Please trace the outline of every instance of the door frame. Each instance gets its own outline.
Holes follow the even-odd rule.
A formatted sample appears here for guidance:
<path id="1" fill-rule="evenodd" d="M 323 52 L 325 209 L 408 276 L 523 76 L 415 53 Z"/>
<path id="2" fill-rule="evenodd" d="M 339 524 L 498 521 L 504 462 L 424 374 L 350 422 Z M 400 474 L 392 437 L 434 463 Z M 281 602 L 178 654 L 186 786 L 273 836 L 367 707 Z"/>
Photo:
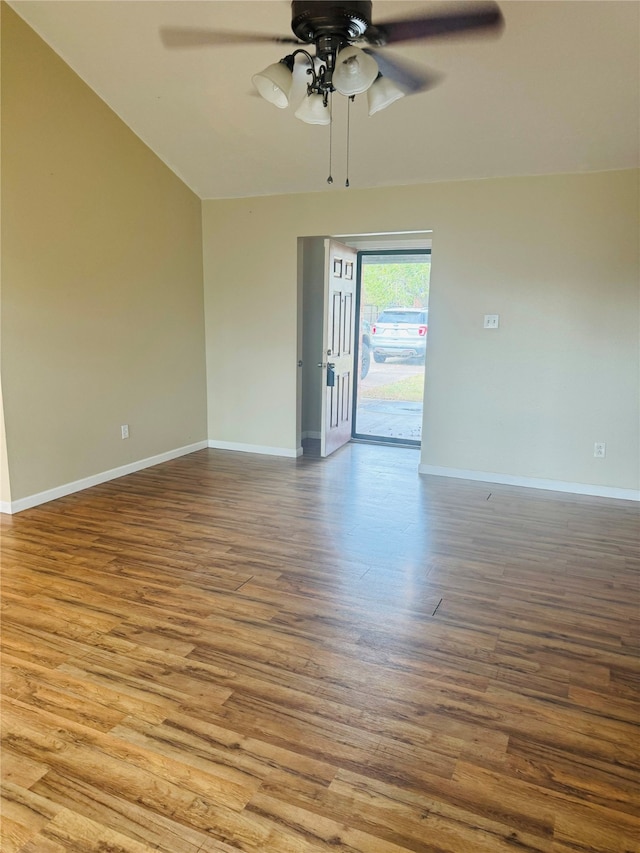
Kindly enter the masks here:
<path id="1" fill-rule="evenodd" d="M 355 358 L 356 368 L 354 375 L 352 406 L 352 440 L 378 444 L 417 447 L 421 447 L 421 441 L 413 440 L 356 433 L 357 417 L 358 387 L 360 380 L 359 370 L 360 358 L 360 329 L 362 281 L 362 256 L 380 255 L 399 256 L 408 256 L 423 255 L 431 257 L 432 253 L 432 248 L 422 248 L 420 249 L 384 249 L 358 250 L 357 257 L 355 316 L 356 327 L 355 332 Z"/>
<path id="2" fill-rule="evenodd" d="M 324 276 L 324 240 L 328 237 L 342 242 L 358 251 L 371 251 L 375 253 L 405 249 L 413 253 L 432 248 L 432 242 L 435 236 L 434 228 L 416 227 L 411 230 L 370 232 L 364 229 L 342 230 L 338 233 L 320 231 L 297 235 L 298 271 L 298 304 L 297 308 L 298 344 L 296 373 L 301 374 L 296 389 L 295 456 L 314 455 L 314 443 L 320 443 L 320 428 L 321 416 L 318 405 L 319 400 L 320 372 L 316 366 L 322 351 L 322 325 L 323 313 L 320 294 L 322 288 L 319 280 Z M 356 347 L 360 343 L 356 337 Z"/>

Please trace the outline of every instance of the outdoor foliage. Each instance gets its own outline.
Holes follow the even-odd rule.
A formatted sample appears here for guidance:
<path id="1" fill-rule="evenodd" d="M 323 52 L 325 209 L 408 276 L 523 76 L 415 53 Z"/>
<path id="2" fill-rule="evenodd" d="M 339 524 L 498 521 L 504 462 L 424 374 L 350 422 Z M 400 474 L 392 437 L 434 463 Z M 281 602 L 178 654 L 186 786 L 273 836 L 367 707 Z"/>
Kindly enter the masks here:
<path id="1" fill-rule="evenodd" d="M 378 310 L 393 307 L 402 307 L 417 308 L 426 307 L 428 303 L 430 263 L 413 263 L 365 264 L 362 269 L 363 299 L 364 304 L 377 306 Z"/>
<path id="2" fill-rule="evenodd" d="M 423 398 L 424 382 L 424 372 L 407 377 L 385 385 L 372 387 L 360 386 L 359 394 L 361 398 L 366 399 L 400 401 L 421 403 Z"/>

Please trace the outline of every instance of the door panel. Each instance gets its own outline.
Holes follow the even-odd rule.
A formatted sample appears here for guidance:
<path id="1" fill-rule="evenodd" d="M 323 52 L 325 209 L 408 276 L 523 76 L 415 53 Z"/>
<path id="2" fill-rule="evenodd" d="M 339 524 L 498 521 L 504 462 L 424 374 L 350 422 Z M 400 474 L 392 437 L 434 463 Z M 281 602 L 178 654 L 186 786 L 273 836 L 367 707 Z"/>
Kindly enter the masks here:
<path id="1" fill-rule="evenodd" d="M 344 319 L 341 326 L 343 336 L 342 343 L 342 352 L 345 354 L 352 354 L 352 342 L 354 326 L 353 319 L 353 294 L 349 292 L 345 292 L 343 306 Z"/>
<path id="2" fill-rule="evenodd" d="M 355 276 L 357 251 L 333 240 L 325 240 L 325 307 L 322 367 L 324 377 L 321 440 L 321 456 L 328 456 L 351 439 L 354 360 L 355 290 L 356 285 Z M 333 385 L 329 385 L 331 373 L 329 365 L 333 365 Z"/>

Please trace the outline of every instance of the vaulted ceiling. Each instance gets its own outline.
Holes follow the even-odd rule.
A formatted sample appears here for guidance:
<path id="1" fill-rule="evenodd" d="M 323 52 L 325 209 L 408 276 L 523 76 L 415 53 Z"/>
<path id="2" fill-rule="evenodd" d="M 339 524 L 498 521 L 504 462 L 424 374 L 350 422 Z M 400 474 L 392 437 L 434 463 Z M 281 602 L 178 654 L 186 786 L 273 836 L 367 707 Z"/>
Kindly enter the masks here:
<path id="1" fill-rule="evenodd" d="M 350 121 L 350 186 L 369 187 L 503 176 L 592 171 L 638 167 L 640 150 L 640 4 L 636 2 L 508 0 L 500 4 L 506 22 L 502 37 L 459 38 L 398 46 L 393 54 L 424 64 L 442 75 L 441 83 L 431 91 L 401 99 L 373 117 L 367 116 L 366 95 L 355 98 Z M 341 191 L 346 167 L 346 99 L 336 96 L 334 103 L 332 187 L 327 185 L 330 129 L 301 123 L 290 110 L 277 110 L 252 92 L 251 76 L 288 52 L 278 44 L 229 45 L 185 50 L 165 49 L 159 35 L 160 27 L 176 25 L 290 35 L 290 5 L 282 0 L 161 0 L 79 0 L 12 0 L 10 4 L 166 164 L 203 199 L 300 192 Z M 442 9 L 442 3 L 373 0 L 375 21 Z"/>

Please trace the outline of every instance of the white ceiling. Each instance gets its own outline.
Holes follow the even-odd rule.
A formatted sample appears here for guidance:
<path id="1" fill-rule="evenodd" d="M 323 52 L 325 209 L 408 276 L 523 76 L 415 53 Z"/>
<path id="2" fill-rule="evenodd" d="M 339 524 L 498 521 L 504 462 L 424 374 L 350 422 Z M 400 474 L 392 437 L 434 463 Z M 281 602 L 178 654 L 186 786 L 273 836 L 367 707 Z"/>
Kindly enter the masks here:
<path id="1" fill-rule="evenodd" d="M 547 0 L 509 0 L 500 3 L 506 24 L 502 37 L 451 40 L 394 47 L 394 54 L 423 63 L 444 75 L 441 84 L 431 91 L 402 99 L 369 119 L 364 95 L 356 98 L 351 117 L 350 186 L 368 187 L 502 176 L 592 171 L 638 167 L 640 152 L 640 4 L 634 0 Z M 286 0 L 125 0 L 11 0 L 10 5 L 202 199 L 316 191 L 337 192 L 343 188 L 345 171 L 346 98 L 334 98 L 333 186 L 327 186 L 329 128 L 302 124 L 290 110 L 279 110 L 252 93 L 251 75 L 285 55 L 287 48 L 276 44 L 232 45 L 186 50 L 166 50 L 159 39 L 159 27 L 178 25 L 290 35 L 290 7 Z M 442 8 L 442 3 L 373 0 L 374 22 Z"/>

